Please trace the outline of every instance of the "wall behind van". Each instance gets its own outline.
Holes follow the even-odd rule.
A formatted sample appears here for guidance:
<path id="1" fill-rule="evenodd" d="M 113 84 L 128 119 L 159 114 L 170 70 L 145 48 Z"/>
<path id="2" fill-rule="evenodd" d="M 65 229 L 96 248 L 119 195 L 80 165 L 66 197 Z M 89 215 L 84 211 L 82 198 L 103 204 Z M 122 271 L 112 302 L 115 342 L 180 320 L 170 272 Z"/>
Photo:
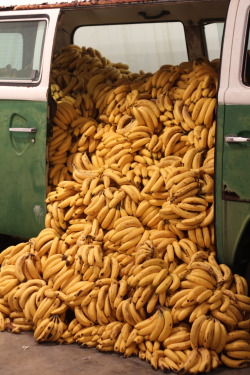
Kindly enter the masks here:
<path id="1" fill-rule="evenodd" d="M 177 65 L 188 60 L 185 36 L 183 25 L 179 22 L 170 22 L 168 23 L 155 23 L 139 24 L 117 25 L 85 26 L 77 29 L 74 36 L 74 43 L 80 46 L 91 47 L 97 49 L 101 54 L 112 62 L 120 62 L 128 64 L 130 71 L 136 73 L 142 70 L 145 72 L 155 72 L 161 66 L 167 64 Z M 207 40 L 207 45 L 209 52 L 209 57 L 212 59 L 220 57 L 220 48 L 223 28 L 223 24 L 214 23 L 205 26 L 205 33 Z"/>

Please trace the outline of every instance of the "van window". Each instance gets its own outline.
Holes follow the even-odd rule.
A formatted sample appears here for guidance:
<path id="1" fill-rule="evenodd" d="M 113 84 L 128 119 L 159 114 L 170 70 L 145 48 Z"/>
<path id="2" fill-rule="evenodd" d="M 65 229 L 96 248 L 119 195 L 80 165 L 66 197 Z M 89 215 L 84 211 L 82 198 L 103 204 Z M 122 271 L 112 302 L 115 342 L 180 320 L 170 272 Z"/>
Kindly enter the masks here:
<path id="1" fill-rule="evenodd" d="M 220 58 L 223 33 L 224 26 L 224 22 L 214 22 L 210 23 L 204 23 L 203 25 L 204 29 L 205 39 L 207 49 L 208 57 L 210 61 Z"/>
<path id="2" fill-rule="evenodd" d="M 9 21 L 5 21 L 0 19 L 0 48 L 1 52 L 0 59 L 0 81 L 37 81 L 40 76 L 42 51 L 46 24 L 46 20 L 41 20 Z"/>
<path id="3" fill-rule="evenodd" d="M 145 73 L 154 72 L 159 69 L 161 65 L 170 64 L 176 65 L 188 60 L 187 50 L 183 25 L 179 22 L 167 23 L 128 24 L 118 25 L 85 26 L 77 29 L 74 35 L 73 43 L 86 47 L 91 47 L 98 50 L 104 57 L 109 59 L 113 63 L 121 62 L 127 64 L 131 72 L 137 73 L 142 69 Z"/>

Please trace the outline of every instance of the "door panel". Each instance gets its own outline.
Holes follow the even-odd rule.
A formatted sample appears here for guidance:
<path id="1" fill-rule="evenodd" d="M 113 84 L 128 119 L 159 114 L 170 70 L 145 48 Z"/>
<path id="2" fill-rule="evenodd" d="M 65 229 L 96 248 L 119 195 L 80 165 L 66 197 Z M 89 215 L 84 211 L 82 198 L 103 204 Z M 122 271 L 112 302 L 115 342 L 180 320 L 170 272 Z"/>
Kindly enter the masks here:
<path id="1" fill-rule="evenodd" d="M 47 102 L 32 102 L 32 109 L 31 102 L 21 101 L 0 101 L 0 111 L 1 115 L 0 134 L 1 143 L 0 154 L 1 165 L 0 170 L 1 191 L 0 198 L 0 233 L 8 234 L 25 238 L 32 236 L 36 236 L 40 230 L 44 227 L 44 218 L 46 211 L 45 201 L 46 193 L 46 131 L 47 115 L 46 117 L 47 106 Z M 27 128 L 36 128 L 36 133 L 31 132 L 9 131 L 14 128 L 20 129 Z"/>
<path id="2" fill-rule="evenodd" d="M 223 199 L 246 202 L 250 202 L 250 175 L 249 171 L 250 153 L 250 143 L 246 142 L 239 142 L 233 143 L 225 141 L 224 143 L 223 156 L 223 180 L 222 195 Z M 245 106 L 235 105 L 225 105 L 225 115 L 224 136 L 236 135 L 237 137 L 250 138 L 250 106 L 246 105 Z"/>
<path id="3" fill-rule="evenodd" d="M 0 12 L 0 45 L 4 45 L 5 54 L 0 59 L 0 140 L 1 144 L 0 151 L 0 233 L 25 238 L 37 236 L 39 232 L 44 226 L 46 207 L 45 203 L 47 183 L 46 164 L 46 150 L 48 101 L 47 103 L 49 85 L 51 61 L 55 31 L 60 10 L 55 8 L 46 10 L 21 11 L 13 12 Z"/>
<path id="4" fill-rule="evenodd" d="M 225 42 L 223 47 L 219 95 L 216 149 L 216 183 L 215 200 L 216 214 L 215 218 L 216 240 L 217 253 L 220 261 L 234 267 L 236 261 L 243 261 L 237 257 L 238 250 L 238 246 L 250 219 L 250 175 L 249 171 L 250 153 L 250 143 L 247 142 L 250 137 L 250 86 L 246 81 L 246 63 L 247 51 L 249 43 L 249 26 L 250 0 L 246 0 L 233 3 L 229 10 L 226 28 L 224 36 Z M 245 260 L 250 257 L 248 249 L 243 252 Z"/>
<path id="5" fill-rule="evenodd" d="M 250 153 L 250 143 L 246 142 L 227 142 L 225 137 L 234 136 L 250 139 L 250 105 L 225 105 L 224 130 L 223 142 L 222 167 L 221 195 L 222 201 L 220 206 L 221 214 L 221 222 L 217 216 L 216 220 L 216 229 L 222 236 L 217 238 L 222 240 L 218 245 L 218 252 L 221 261 L 234 267 L 239 243 L 250 218 L 250 175 L 249 171 Z M 221 230 L 217 228 L 222 225 Z M 250 255 L 245 254 L 247 258 Z"/>

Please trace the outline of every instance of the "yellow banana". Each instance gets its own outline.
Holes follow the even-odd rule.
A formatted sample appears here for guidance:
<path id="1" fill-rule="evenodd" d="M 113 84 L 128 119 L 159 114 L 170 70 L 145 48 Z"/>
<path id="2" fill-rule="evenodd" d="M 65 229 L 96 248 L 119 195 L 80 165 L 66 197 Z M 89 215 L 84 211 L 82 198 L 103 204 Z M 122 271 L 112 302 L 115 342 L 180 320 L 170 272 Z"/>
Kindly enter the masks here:
<path id="1" fill-rule="evenodd" d="M 249 366 L 250 360 L 242 359 L 235 359 L 231 358 L 227 355 L 223 353 L 222 353 L 220 357 L 222 363 L 231 368 L 244 368 L 248 366 Z"/>

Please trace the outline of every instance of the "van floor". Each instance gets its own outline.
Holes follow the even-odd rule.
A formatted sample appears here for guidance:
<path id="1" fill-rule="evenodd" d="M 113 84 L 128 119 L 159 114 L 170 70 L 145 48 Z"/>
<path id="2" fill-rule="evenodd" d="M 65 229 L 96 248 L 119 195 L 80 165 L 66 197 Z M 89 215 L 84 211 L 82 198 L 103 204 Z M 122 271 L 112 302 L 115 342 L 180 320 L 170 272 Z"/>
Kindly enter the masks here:
<path id="1" fill-rule="evenodd" d="M 164 374 L 161 370 L 156 371 L 146 362 L 137 357 L 124 358 L 124 357 L 115 353 L 102 353 L 94 349 L 82 348 L 76 344 L 68 345 L 46 344 L 40 344 L 36 343 L 31 332 L 24 332 L 20 334 L 13 334 L 6 332 L 0 332 L 0 374 L 5 375 L 99 375 L 134 375 L 149 375 Z M 250 367 L 238 370 L 222 367 L 210 373 L 214 375 L 246 375 L 250 373 Z"/>

